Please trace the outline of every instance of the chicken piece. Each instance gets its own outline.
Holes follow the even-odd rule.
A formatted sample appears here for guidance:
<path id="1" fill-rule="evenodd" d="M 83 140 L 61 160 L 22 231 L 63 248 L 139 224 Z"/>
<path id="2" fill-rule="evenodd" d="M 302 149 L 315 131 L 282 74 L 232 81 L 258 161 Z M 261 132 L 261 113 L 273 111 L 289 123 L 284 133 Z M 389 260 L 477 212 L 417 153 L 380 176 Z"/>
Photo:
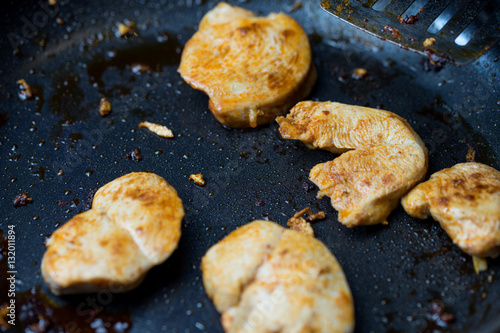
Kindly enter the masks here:
<path id="1" fill-rule="evenodd" d="M 480 163 L 470 162 L 458 164 L 450 168 L 434 173 L 429 180 L 417 186 L 405 196 L 401 200 L 403 207 L 408 214 L 415 218 L 424 219 L 430 215 L 437 220 L 456 245 L 470 255 L 480 257 L 497 257 L 500 253 L 500 172 L 489 166 Z"/>
<path id="2" fill-rule="evenodd" d="M 233 128 L 247 128 L 269 123 L 277 116 L 283 114 L 297 102 L 309 94 L 316 80 L 316 71 L 312 63 L 311 49 L 307 36 L 299 24 L 285 13 L 272 13 L 265 17 L 256 17 L 251 11 L 221 3 L 203 17 L 198 30 L 186 44 L 182 54 L 179 72 L 185 81 L 194 88 L 205 92 L 209 97 L 209 108 L 220 123 Z"/>
<path id="3" fill-rule="evenodd" d="M 53 233 L 47 242 L 47 250 L 44 255 L 41 266 L 42 276 L 55 295 L 94 292 L 111 287 L 115 290 L 126 291 L 135 288 L 143 279 L 150 268 L 165 261 L 176 248 L 181 234 L 181 223 L 184 213 L 182 202 L 175 190 L 161 177 L 152 173 L 139 172 L 125 175 L 103 186 L 94 196 L 92 209 L 77 215 Z"/>
<path id="4" fill-rule="evenodd" d="M 329 195 L 333 207 L 339 211 L 338 220 L 348 227 L 363 225 L 386 224 L 386 218 L 398 204 L 400 198 L 425 176 L 428 163 L 427 151 L 421 139 L 404 119 L 393 113 L 386 111 L 331 102 L 319 102 L 306 101 L 297 104 L 286 117 L 278 117 L 277 121 L 280 125 L 279 131 L 284 138 L 302 140 L 310 149 L 321 148 L 341 155 L 332 161 L 315 165 L 310 172 L 309 179 L 319 187 L 318 198 Z"/>
<path id="5" fill-rule="evenodd" d="M 222 314 L 222 322 L 225 332 L 253 333 L 278 332 L 282 333 L 295 332 L 352 332 L 354 327 L 354 313 L 352 296 L 342 269 L 335 258 L 321 242 L 312 237 L 293 230 L 283 228 L 275 223 L 266 221 L 255 221 L 236 230 L 210 249 L 202 259 L 203 282 L 208 295 L 212 298 L 216 307 Z"/>

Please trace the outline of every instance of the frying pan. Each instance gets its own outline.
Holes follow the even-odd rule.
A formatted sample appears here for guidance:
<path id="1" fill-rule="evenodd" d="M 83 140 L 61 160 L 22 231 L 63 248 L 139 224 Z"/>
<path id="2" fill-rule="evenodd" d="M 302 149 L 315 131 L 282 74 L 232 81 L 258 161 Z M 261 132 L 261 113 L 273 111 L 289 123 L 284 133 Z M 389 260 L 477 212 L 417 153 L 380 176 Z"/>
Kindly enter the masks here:
<path id="1" fill-rule="evenodd" d="M 413 220 L 399 207 L 388 217 L 389 225 L 348 229 L 341 225 L 327 198 L 318 200 L 307 176 L 312 166 L 336 157 L 329 152 L 308 150 L 302 143 L 281 139 L 275 123 L 247 131 L 223 128 L 207 110 L 208 97 L 184 84 L 176 71 L 183 44 L 193 35 L 203 14 L 215 6 L 217 1 L 96 1 L 89 3 L 62 0 L 50 8 L 43 2 L 2 1 L 1 15 L 0 149 L 1 229 L 5 235 L 10 224 L 16 227 L 17 325 L 9 329 L 21 332 L 34 323 L 46 330 L 90 332 L 114 323 L 107 331 L 156 332 L 222 332 L 218 314 L 204 292 L 199 265 L 205 250 L 236 228 L 255 219 L 268 219 L 284 225 L 295 212 L 307 206 L 326 212 L 328 218 L 313 225 L 317 237 L 336 255 L 345 272 L 355 300 L 356 332 L 422 332 L 443 331 L 464 332 L 495 331 L 500 313 L 500 260 L 489 260 L 488 271 L 475 275 L 470 257 L 458 250 L 434 220 Z M 230 1 L 264 15 L 272 11 L 285 11 L 298 20 L 310 37 L 318 79 L 310 98 L 383 108 L 404 116 L 427 144 L 430 159 L 428 174 L 464 161 L 468 149 L 477 151 L 477 160 L 499 169 L 499 48 L 494 47 L 475 63 L 464 67 L 446 66 L 438 71 L 422 64 L 426 59 L 377 40 L 329 17 L 313 0 L 294 10 L 294 1 L 253 1 Z M 139 288 L 125 294 L 112 294 L 105 290 L 97 294 L 55 298 L 41 279 L 40 266 L 46 238 L 61 224 L 86 208 L 89 192 L 126 173 L 145 170 L 156 172 L 177 189 L 186 210 L 179 247 L 165 263 L 151 270 Z M 166 125 L 175 133 L 174 139 L 163 139 L 137 126 L 145 120 Z M 138 36 L 116 37 L 117 24 L 128 20 L 136 23 Z M 36 99 L 21 101 L 16 80 L 24 79 L 34 88 Z M 112 102 L 112 113 L 104 118 L 97 113 L 100 98 L 105 96 Z M 441 302 L 455 320 L 445 324 L 431 307 Z M 12 198 L 26 191 L 34 203 L 14 208 Z M 191 173 L 202 173 L 208 183 L 202 188 L 189 181 Z M 142 154 L 142 161 L 127 160 L 124 155 L 138 147 Z M 355 68 L 367 68 L 366 78 L 357 81 L 351 74 Z M 133 73 L 132 64 L 148 65 L 147 73 Z M 5 300 L 5 277 L 2 271 L 1 300 Z"/>

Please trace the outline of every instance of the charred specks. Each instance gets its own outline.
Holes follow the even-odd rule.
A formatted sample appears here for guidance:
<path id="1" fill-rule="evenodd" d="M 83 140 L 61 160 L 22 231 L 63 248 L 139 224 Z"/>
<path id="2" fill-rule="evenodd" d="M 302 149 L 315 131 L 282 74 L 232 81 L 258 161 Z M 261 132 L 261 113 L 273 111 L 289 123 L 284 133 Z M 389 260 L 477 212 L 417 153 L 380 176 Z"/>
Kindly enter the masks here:
<path id="1" fill-rule="evenodd" d="M 398 29 L 395 28 L 391 26 L 385 25 L 383 31 L 389 31 L 394 39 L 401 40 L 402 38 L 401 34 Z"/>
<path id="2" fill-rule="evenodd" d="M 261 207 L 265 205 L 265 202 L 261 200 L 256 200 L 255 203 L 256 206 Z"/>
<path id="3" fill-rule="evenodd" d="M 455 320 L 455 316 L 447 312 L 443 303 L 439 300 L 433 300 L 430 304 L 430 312 L 427 316 L 427 322 L 425 327 L 418 332 L 424 333 L 439 332 L 450 331 L 450 326 Z"/>
<path id="4" fill-rule="evenodd" d="M 416 23 L 419 19 L 419 17 L 415 15 L 405 15 L 405 17 L 398 16 L 398 19 L 400 23 L 408 24 L 412 24 Z"/>
<path id="5" fill-rule="evenodd" d="M 302 188 L 305 192 L 309 192 L 313 191 L 315 187 L 312 183 L 305 181 L 301 184 Z"/>
<path id="6" fill-rule="evenodd" d="M 30 198 L 26 192 L 18 195 L 14 198 L 13 203 L 14 207 L 18 207 L 25 206 L 28 204 L 29 204 L 33 203 L 33 199 L 31 197 Z"/>
<path id="7" fill-rule="evenodd" d="M 62 306 L 58 306 L 43 293 L 38 286 L 16 295 L 16 304 L 19 310 L 18 316 L 16 322 L 21 331 L 42 332 L 69 332 L 78 331 L 84 333 L 106 331 L 110 331 L 122 333 L 129 332 L 132 326 L 130 315 L 126 312 L 112 313 L 102 309 L 90 307 L 89 316 L 75 316 L 79 312 L 78 308 L 72 305 Z M 90 315 L 92 320 L 88 320 Z"/>
<path id="8" fill-rule="evenodd" d="M 84 211 L 90 210 L 92 207 L 93 197 L 94 199 L 95 193 L 99 190 L 97 189 L 98 188 L 90 190 L 90 191 L 85 200 L 84 209 Z"/>
<path id="9" fill-rule="evenodd" d="M 141 161 L 142 159 L 142 157 L 141 152 L 139 148 L 135 148 L 130 152 L 125 155 L 125 158 L 129 160 L 131 159 L 135 161 Z"/>
<path id="10" fill-rule="evenodd" d="M 421 62 L 422 69 L 425 71 L 432 71 L 437 72 L 441 70 L 446 64 L 450 63 L 454 63 L 454 59 L 447 55 L 443 53 L 437 53 L 433 50 L 427 47 L 424 51 L 428 58 L 424 58 Z"/>
<path id="11" fill-rule="evenodd" d="M 475 162 L 477 153 L 475 149 L 472 145 L 469 144 L 468 149 L 466 156 L 466 162 Z"/>
<path id="12" fill-rule="evenodd" d="M 57 206 L 62 207 L 66 206 L 68 203 L 67 201 L 59 200 L 58 200 L 55 202 Z"/>

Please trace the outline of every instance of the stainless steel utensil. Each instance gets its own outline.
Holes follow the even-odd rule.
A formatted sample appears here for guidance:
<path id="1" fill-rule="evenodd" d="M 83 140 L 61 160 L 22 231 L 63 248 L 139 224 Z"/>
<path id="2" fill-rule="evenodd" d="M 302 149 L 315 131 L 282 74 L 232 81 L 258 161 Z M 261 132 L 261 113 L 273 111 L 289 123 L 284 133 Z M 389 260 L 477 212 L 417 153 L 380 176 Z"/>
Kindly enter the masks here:
<path id="1" fill-rule="evenodd" d="M 395 44 L 401 47 L 430 57 L 431 62 L 452 62 L 458 65 L 465 65 L 475 60 L 496 43 L 500 38 L 500 0 L 321 0 L 321 7 L 330 14 L 375 36 Z"/>

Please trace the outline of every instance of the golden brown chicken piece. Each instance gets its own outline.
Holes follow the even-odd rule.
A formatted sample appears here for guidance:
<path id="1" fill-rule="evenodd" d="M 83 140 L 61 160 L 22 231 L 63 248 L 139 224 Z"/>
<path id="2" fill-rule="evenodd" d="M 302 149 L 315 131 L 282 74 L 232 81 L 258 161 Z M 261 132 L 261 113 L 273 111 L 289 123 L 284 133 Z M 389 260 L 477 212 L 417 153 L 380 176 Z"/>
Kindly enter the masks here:
<path id="1" fill-rule="evenodd" d="M 256 17 L 251 11 L 231 6 L 226 3 L 221 3 L 207 13 L 200 22 L 199 29 L 187 43 L 183 51 L 179 71 L 184 80 L 194 88 L 205 92 L 209 97 L 209 108 L 219 122 L 229 127 L 238 128 L 254 127 L 268 123 L 277 116 L 283 114 L 297 102 L 309 94 L 316 80 L 316 72 L 312 62 L 310 45 L 306 34 L 297 22 L 283 13 L 272 13 L 265 17 Z"/>
<path id="2" fill-rule="evenodd" d="M 408 214 L 415 218 L 424 219 L 430 215 L 439 222 L 441 226 L 447 233 L 455 244 L 470 255 L 480 257 L 497 257 L 500 253 L 500 172 L 486 165 L 479 163 L 471 162 L 459 164 L 447 169 L 434 173 L 429 180 L 417 186 L 405 196 L 401 200 L 403 207 Z"/>
<path id="3" fill-rule="evenodd" d="M 165 261 L 176 248 L 181 234 L 181 223 L 184 213 L 182 202 L 177 193 L 163 178 L 153 173 L 138 172 L 125 175 L 105 185 L 97 191 L 93 200 L 92 209 L 77 215 L 53 233 L 47 243 L 47 250 L 43 257 L 41 268 L 43 278 L 55 295 L 91 292 L 98 291 L 103 288 L 111 288 L 122 292 L 135 288 L 143 279 L 150 268 Z"/>
<path id="4" fill-rule="evenodd" d="M 352 332 L 354 327 L 354 313 L 352 296 L 342 269 L 336 259 L 321 242 L 312 237 L 293 230 L 283 228 L 275 223 L 266 221 L 254 221 L 234 231 L 216 245 L 212 246 L 203 258 L 201 266 L 204 285 L 208 295 L 222 314 L 222 322 L 225 332 L 236 333 L 268 333 L 315 332 L 319 333 Z"/>
<path id="5" fill-rule="evenodd" d="M 278 117 L 277 121 L 280 125 L 279 131 L 284 138 L 301 140 L 310 148 L 320 148 L 342 155 L 331 161 L 313 166 L 308 178 L 319 187 L 318 198 L 329 195 L 333 207 L 339 211 L 338 220 L 348 227 L 386 223 L 386 218 L 398 204 L 400 198 L 425 176 L 428 162 L 426 148 L 420 138 L 404 119 L 393 113 L 381 110 L 330 102 L 319 102 L 305 101 L 297 104 L 286 117 Z"/>

